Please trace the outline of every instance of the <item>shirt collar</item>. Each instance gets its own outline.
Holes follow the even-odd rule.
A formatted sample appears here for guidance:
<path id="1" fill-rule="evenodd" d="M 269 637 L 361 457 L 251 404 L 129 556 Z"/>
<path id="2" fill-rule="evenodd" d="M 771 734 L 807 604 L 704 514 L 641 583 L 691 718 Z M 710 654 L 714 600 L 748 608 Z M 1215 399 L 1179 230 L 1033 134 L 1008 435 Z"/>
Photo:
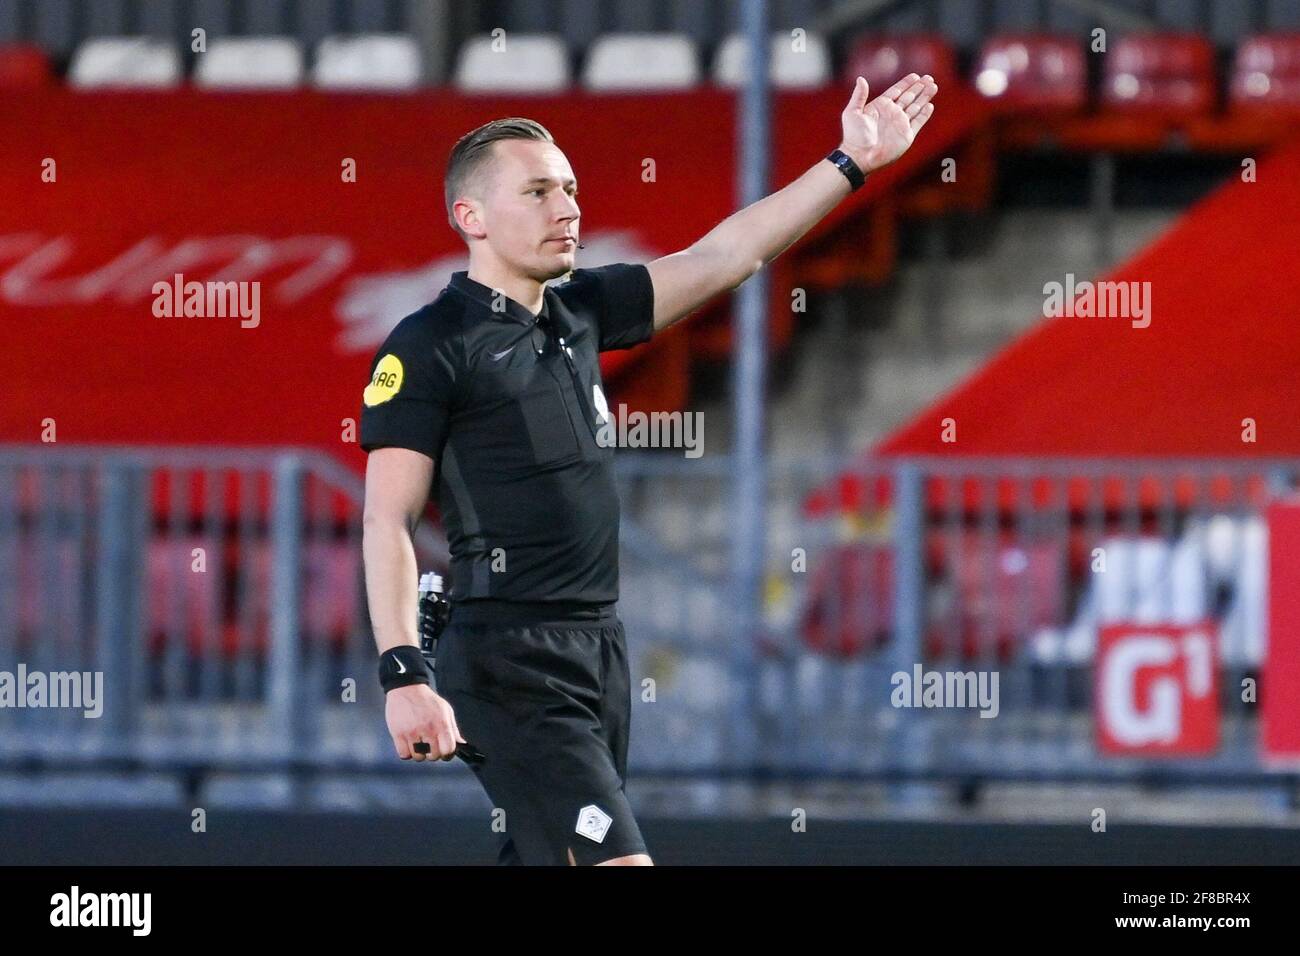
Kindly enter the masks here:
<path id="1" fill-rule="evenodd" d="M 488 309 L 494 318 L 501 318 L 532 326 L 539 321 L 545 321 L 549 314 L 550 286 L 543 288 L 543 302 L 540 312 L 536 315 L 520 303 L 507 296 L 501 296 L 499 300 L 493 289 L 475 280 L 469 278 L 467 271 L 456 271 L 452 275 L 448 286 L 466 295 Z M 503 301 L 502 311 L 497 311 L 492 308 L 495 301 Z"/>

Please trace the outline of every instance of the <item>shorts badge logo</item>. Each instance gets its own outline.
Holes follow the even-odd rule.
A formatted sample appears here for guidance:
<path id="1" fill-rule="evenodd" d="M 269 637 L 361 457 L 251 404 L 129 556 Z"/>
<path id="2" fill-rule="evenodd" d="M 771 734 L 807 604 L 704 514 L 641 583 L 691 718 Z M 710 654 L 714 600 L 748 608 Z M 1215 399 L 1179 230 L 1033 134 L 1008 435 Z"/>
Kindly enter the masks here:
<path id="1" fill-rule="evenodd" d="M 396 355 L 390 353 L 383 356 L 376 365 L 372 381 L 365 389 L 363 399 L 365 406 L 372 407 L 388 401 L 394 397 L 401 388 L 403 377 L 403 365 Z"/>
<path id="2" fill-rule="evenodd" d="M 575 832 L 588 838 L 598 843 L 602 842 L 612 823 L 612 818 L 596 805 L 586 805 L 579 812 Z"/>

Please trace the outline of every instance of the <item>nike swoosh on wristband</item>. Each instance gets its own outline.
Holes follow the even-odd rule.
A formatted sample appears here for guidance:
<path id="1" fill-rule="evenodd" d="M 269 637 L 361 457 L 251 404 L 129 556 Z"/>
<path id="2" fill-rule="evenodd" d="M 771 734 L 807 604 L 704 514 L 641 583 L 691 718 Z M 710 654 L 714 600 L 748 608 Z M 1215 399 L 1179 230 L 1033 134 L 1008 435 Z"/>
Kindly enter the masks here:
<path id="1" fill-rule="evenodd" d="M 407 671 L 404 665 L 400 659 L 395 659 L 399 672 L 404 674 Z"/>

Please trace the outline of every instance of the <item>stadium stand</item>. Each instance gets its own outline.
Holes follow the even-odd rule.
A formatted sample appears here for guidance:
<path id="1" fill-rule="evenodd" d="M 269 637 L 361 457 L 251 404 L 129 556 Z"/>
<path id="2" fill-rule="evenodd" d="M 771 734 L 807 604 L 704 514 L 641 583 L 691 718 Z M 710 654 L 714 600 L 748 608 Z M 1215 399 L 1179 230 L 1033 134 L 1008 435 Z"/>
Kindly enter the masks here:
<path id="1" fill-rule="evenodd" d="M 455 78 L 456 87 L 465 92 L 516 92 L 554 93 L 570 87 L 571 75 L 567 49 L 562 37 L 551 35 L 516 35 L 504 40 L 483 36 L 471 38 L 461 48 Z"/>
<path id="2" fill-rule="evenodd" d="M 952 47 L 942 36 L 929 34 L 903 34 L 888 37 L 866 36 L 855 41 L 851 46 L 840 75 L 843 81 L 850 82 L 859 75 L 865 77 L 872 88 L 877 90 L 885 88 L 906 71 L 932 75 L 941 88 L 950 85 L 957 75 L 956 57 Z"/>
<path id="3" fill-rule="evenodd" d="M 300 85 L 304 75 L 302 51 L 294 39 L 286 37 L 249 37 L 245 38 L 221 38 L 213 40 L 208 49 L 197 61 L 193 82 L 200 87 L 212 89 L 290 89 Z"/>
<path id="4" fill-rule="evenodd" d="M 313 85 L 322 90 L 363 90 L 412 91 L 421 84 L 422 65 L 417 45 L 408 35 L 367 35 L 327 37 L 317 46 L 315 60 L 311 72 Z"/>
<path id="5" fill-rule="evenodd" d="M 795 40 L 785 33 L 772 36 L 769 55 L 769 73 L 772 85 L 778 88 L 819 88 L 828 82 L 832 74 L 830 52 L 824 38 L 814 34 L 801 36 Z M 713 77 L 718 86 L 737 87 L 746 81 L 748 75 L 747 48 L 741 35 L 736 34 L 723 39 L 714 60 Z"/>
<path id="6" fill-rule="evenodd" d="M 164 88 L 176 86 L 182 78 L 181 62 L 177 50 L 166 42 L 143 37 L 108 37 L 88 40 L 77 48 L 69 70 L 68 79 L 72 86 L 82 88 L 117 87 Z"/>
<path id="7" fill-rule="evenodd" d="M 936 422 L 956 420 L 963 454 L 990 456 L 970 479 L 945 462 L 922 489 L 923 645 L 926 658 L 1080 669 L 1092 660 L 1100 626 L 1135 614 L 1153 620 L 1217 620 L 1225 666 L 1244 672 L 1263 661 L 1267 552 L 1259 474 L 1232 476 L 1232 495 L 1187 493 L 1177 473 L 1077 483 L 1071 462 L 1048 475 L 1006 477 L 996 459 L 1215 455 L 1253 469 L 1256 457 L 1300 454 L 1290 285 L 1298 270 L 1300 40 L 1281 4 L 1249 17 L 1222 5 L 1161 4 L 1156 31 L 1111 31 L 1112 54 L 1099 59 L 1067 4 L 943 4 L 943 20 L 886 12 L 869 26 L 809 31 L 803 52 L 781 31 L 772 40 L 774 183 L 786 182 L 809 164 L 807 116 L 837 113 L 845 82 L 862 73 L 878 91 L 906 69 L 932 73 L 943 87 L 943 106 L 912 153 L 877 175 L 773 268 L 770 349 L 777 368 L 811 354 L 825 388 L 803 419 L 772 417 L 785 450 L 855 416 L 870 427 L 845 433 L 864 465 L 785 496 L 792 512 L 773 520 L 782 547 L 840 517 L 889 519 L 896 485 L 880 463 L 907 456 L 952 457 Z M 696 4 L 619 4 L 614 22 L 579 15 L 580 4 L 516 3 L 502 47 L 484 19 L 465 13 L 439 44 L 408 38 L 402 4 L 200 4 L 211 37 L 200 55 L 170 4 L 106 5 L 88 21 L 68 2 L 0 15 L 0 96 L 7 98 L 0 147 L 0 322 L 41 333 L 0 356 L 0 375 L 15 391 L 0 408 L 0 439 L 30 443 L 33 422 L 52 415 L 71 440 L 141 449 L 158 443 L 317 448 L 360 468 L 361 455 L 338 452 L 369 352 L 401 315 L 428 300 L 464 260 L 442 217 L 437 149 L 487 115 L 541 115 L 570 153 L 605 158 L 578 171 L 591 205 L 590 261 L 641 260 L 688 244 L 734 206 L 732 171 L 694 163 L 672 168 L 673 205 L 624 183 L 645 156 L 731 156 L 736 150 L 733 88 L 746 73 L 730 16 Z M 228 499 L 214 505 L 159 487 L 142 493 L 156 521 L 141 557 L 151 676 L 174 681 L 175 659 L 215 649 L 264 678 L 276 606 L 269 506 Z M 726 650 L 716 647 L 725 493 L 696 483 L 629 496 L 629 579 L 672 586 L 683 607 L 656 600 L 663 587 L 630 588 L 628 612 L 646 623 L 647 664 L 678 675 L 692 717 L 661 717 L 659 759 L 709 766 L 720 739 L 693 732 L 716 714 Z M 1002 164 L 1021 155 L 1091 160 L 1243 151 L 1259 158 L 1259 176 L 1210 196 L 1134 257 L 1092 255 L 1079 241 L 1093 220 L 1077 208 L 1050 222 L 1019 210 L 996 212 Z M 843 690 L 812 721 L 854 720 L 852 667 L 878 664 L 899 606 L 899 561 L 885 532 L 854 527 L 817 555 L 790 602 L 789 626 L 764 641 L 765 665 L 786 664 L 806 686 Z M 973 219 L 977 231 L 996 218 L 1005 225 L 992 266 L 1021 270 L 1078 261 L 1080 278 L 1153 283 L 1153 325 L 1128 336 L 1124 319 L 1046 319 L 994 282 L 981 301 L 962 298 L 963 274 L 942 230 Z M 617 399 L 636 409 L 686 410 L 732 351 L 728 306 L 719 303 L 639 352 L 610 354 L 602 367 Z M 356 652 L 360 602 L 353 496 L 301 547 L 304 651 L 315 666 Z M 62 628 L 85 556 L 59 543 L 27 563 L 17 550 L 57 525 L 52 504 L 15 481 L 0 567 L 15 568 L 17 640 L 25 647 Z M 176 320 L 165 338 L 139 319 L 152 280 L 178 271 L 261 280 L 269 315 L 252 349 L 236 321 L 218 330 Z M 28 204 L 31 186 L 11 171 L 35 169 L 47 154 L 79 172 Z M 220 541 L 211 579 L 183 575 L 203 521 Z M 817 299 L 833 335 L 789 308 L 793 287 Z M 330 198 L 341 156 L 356 156 L 366 174 Z M 826 6 L 782 3 L 783 31 Z M 888 299 L 906 284 L 924 291 L 881 320 Z M 945 295 L 959 308 L 949 327 L 928 325 Z M 1103 580 L 1087 573 L 1097 547 L 1119 573 Z M 1242 448 L 1242 407 L 1261 424 L 1257 442 Z M 50 394 L 47 355 L 57 355 L 67 378 Z M 707 408 L 713 441 L 727 434 L 718 403 Z M 674 534 L 689 542 L 690 555 L 660 547 Z M 97 91 L 143 85 L 119 103 Z M 880 742 L 867 733 L 846 766 Z M 862 396 L 853 377 L 880 376 Z M 938 179 L 948 159 L 961 175 Z"/>
<path id="8" fill-rule="evenodd" d="M 1079 112 L 1085 105 L 1087 96 L 1087 66 L 1082 45 L 1074 37 L 1039 34 L 999 34 L 988 39 L 980 50 L 973 73 L 972 83 L 977 91 L 1002 105 L 1007 111 L 1043 113 Z"/>
<path id="9" fill-rule="evenodd" d="M 601 36 L 592 44 L 583 73 L 583 83 L 587 89 L 600 92 L 660 91 L 687 90 L 697 85 L 701 75 L 698 52 L 689 37 L 675 34 L 646 34 L 613 34 Z"/>
<path id="10" fill-rule="evenodd" d="M 1233 109 L 1271 111 L 1275 110 L 1294 116 L 1300 115 L 1300 33 L 1256 35 L 1245 40 L 1237 47 L 1229 82 L 1229 101 Z"/>
<path id="11" fill-rule="evenodd" d="M 0 46 L 0 90 L 9 91 L 38 88 L 53 80 L 49 59 L 41 48 L 28 44 L 10 44 L 5 46 Z"/>

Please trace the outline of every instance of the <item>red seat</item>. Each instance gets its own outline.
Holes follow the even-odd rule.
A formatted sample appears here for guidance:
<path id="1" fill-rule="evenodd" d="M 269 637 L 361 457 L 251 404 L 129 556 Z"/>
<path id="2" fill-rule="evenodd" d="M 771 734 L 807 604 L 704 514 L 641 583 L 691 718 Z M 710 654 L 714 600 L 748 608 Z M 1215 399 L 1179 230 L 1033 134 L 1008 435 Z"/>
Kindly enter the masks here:
<path id="1" fill-rule="evenodd" d="M 1229 103 L 1233 109 L 1241 109 L 1289 112 L 1300 112 L 1300 32 L 1259 35 L 1248 38 L 1237 49 L 1229 83 Z"/>
<path id="2" fill-rule="evenodd" d="M 941 35 L 917 33 L 888 36 L 863 36 L 853 42 L 844 67 L 844 80 L 850 84 L 860 75 L 868 81 L 872 96 L 877 95 L 907 73 L 930 74 L 940 86 L 956 77 L 955 55 L 949 43 Z"/>
<path id="3" fill-rule="evenodd" d="M 1209 41 L 1202 36 L 1190 34 L 1138 34 L 1120 38 L 1104 60 L 1102 102 L 1115 110 L 1153 112 L 1175 117 L 1189 117 L 1208 112 L 1215 105 L 1215 81 L 1214 51 Z"/>
<path id="4" fill-rule="evenodd" d="M 220 571 L 215 565 L 221 559 L 219 554 L 205 554 L 203 570 L 195 570 L 195 549 L 209 550 L 211 542 L 201 537 L 186 538 L 153 538 L 147 544 L 145 573 L 146 587 L 145 599 L 150 653 L 159 654 L 170 638 L 179 638 L 178 630 L 188 636 L 187 644 L 190 654 L 199 654 L 215 646 L 222 612 L 219 588 Z"/>
<path id="5" fill-rule="evenodd" d="M 955 542 L 946 530 L 927 535 L 928 578 L 937 584 L 927 595 L 929 621 L 922 650 L 927 658 L 957 657 L 971 661 L 988 655 L 1010 660 L 1025 640 L 1042 627 L 1059 626 L 1064 618 L 1065 550 L 1055 541 L 1023 542 L 1004 532 L 989 540 L 982 531 L 963 531 Z M 895 561 L 890 544 L 851 543 L 832 548 L 814 569 L 801 628 L 805 645 L 818 653 L 845 658 L 874 650 L 887 643 L 895 621 Z"/>
<path id="6" fill-rule="evenodd" d="M 15 579 L 10 583 L 16 607 L 16 635 L 24 642 L 34 639 L 43 632 L 51 634 L 59 644 L 76 639 L 80 622 L 68 620 L 62 615 L 73 612 L 75 605 L 69 596 L 74 589 L 81 588 L 83 561 L 87 559 L 78 541 L 66 540 L 40 542 L 32 536 L 12 535 L 4 542 L 0 565 L 16 569 Z M 9 610 L 0 611 L 0 627 L 7 626 Z"/>
<path id="7" fill-rule="evenodd" d="M 1064 613 L 1062 586 L 1066 564 L 1066 552 L 1055 542 L 1023 542 L 1004 532 L 991 539 L 981 531 L 965 531 L 954 548 L 948 547 L 944 567 L 938 576 L 941 581 L 939 607 L 925 638 L 926 657 L 938 658 L 954 656 L 967 661 L 990 655 L 1008 661 L 1028 638 L 1040 628 L 1062 624 Z"/>
<path id="8" fill-rule="evenodd" d="M 25 44 L 0 45 L 0 90 L 15 89 L 28 89 L 41 86 L 49 82 L 51 78 L 50 64 L 46 54 L 37 46 Z"/>
<path id="9" fill-rule="evenodd" d="M 974 87 L 984 96 L 1017 110 L 1079 110 L 1085 105 L 1087 94 L 1087 67 L 1082 47 L 1075 38 L 1046 34 L 1004 34 L 990 38 L 983 46 L 977 58 L 973 76 Z"/>
<path id="10" fill-rule="evenodd" d="M 312 541 L 304 548 L 303 561 L 304 593 L 303 624 L 308 633 L 323 639 L 327 638 L 337 646 L 343 646 L 356 626 L 361 614 L 361 591 L 362 569 L 360 548 L 350 542 Z"/>
<path id="11" fill-rule="evenodd" d="M 848 657 L 876 648 L 885 642 L 893 626 L 894 612 L 894 555 L 888 546 L 876 544 L 847 544 L 835 547 L 819 561 L 810 582 L 808 599 L 802 622 L 802 633 L 806 645 L 814 651 L 834 657 Z"/>

